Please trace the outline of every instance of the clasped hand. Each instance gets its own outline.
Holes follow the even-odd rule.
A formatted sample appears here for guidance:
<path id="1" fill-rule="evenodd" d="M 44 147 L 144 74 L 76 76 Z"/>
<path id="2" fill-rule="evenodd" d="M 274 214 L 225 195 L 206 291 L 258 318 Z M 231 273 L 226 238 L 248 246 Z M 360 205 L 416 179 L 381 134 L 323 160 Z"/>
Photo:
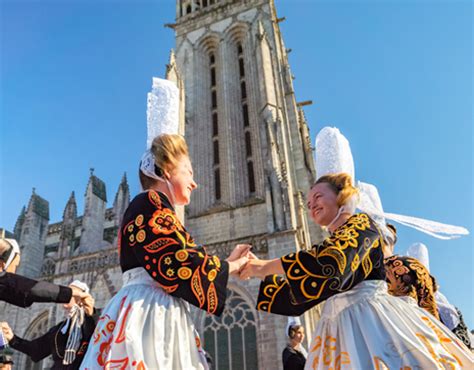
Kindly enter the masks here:
<path id="1" fill-rule="evenodd" d="M 229 271 L 231 275 L 238 277 L 242 280 L 247 280 L 252 277 L 256 277 L 263 278 L 266 274 L 264 270 L 267 261 L 261 260 L 256 257 L 251 251 L 252 246 L 247 244 L 238 244 L 226 260 L 229 264 Z"/>

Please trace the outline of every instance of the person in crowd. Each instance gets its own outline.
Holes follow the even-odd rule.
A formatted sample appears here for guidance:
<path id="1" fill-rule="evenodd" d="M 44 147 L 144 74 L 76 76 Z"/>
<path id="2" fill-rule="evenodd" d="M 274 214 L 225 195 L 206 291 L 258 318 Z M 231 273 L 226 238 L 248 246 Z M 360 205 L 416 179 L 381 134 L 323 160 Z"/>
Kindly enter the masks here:
<path id="1" fill-rule="evenodd" d="M 53 364 L 52 370 L 74 370 L 78 369 L 87 350 L 88 346 L 96 325 L 96 319 L 94 314 L 94 300 L 89 294 L 87 299 L 81 300 L 77 300 L 73 297 L 69 303 L 63 305 L 65 312 L 65 319 L 61 322 L 53 327 L 45 334 L 37 338 L 29 340 L 22 338 L 15 334 L 7 322 L 0 323 L 3 334 L 7 341 L 10 347 L 27 355 L 35 362 L 41 361 L 52 354 Z M 71 288 L 79 289 L 85 293 L 89 293 L 89 289 L 87 285 L 81 281 L 75 280 L 68 286 Z"/>
<path id="2" fill-rule="evenodd" d="M 314 246 L 309 250 L 302 250 L 271 260 L 250 259 L 240 273 L 241 278 L 257 277 L 263 279 L 258 295 L 257 309 L 275 314 L 297 316 L 321 302 L 326 302 L 311 341 L 309 354 L 305 369 L 326 369 L 331 366 L 352 369 L 386 368 L 395 369 L 407 367 L 428 369 L 440 368 L 464 369 L 474 365 L 474 359 L 470 351 L 447 328 L 418 306 L 388 294 L 383 253 L 384 237 L 375 221 L 366 213 L 355 213 L 359 191 L 354 187 L 351 176 L 345 173 L 334 173 L 321 176 L 311 188 L 308 195 L 308 208 L 312 220 L 329 231 L 330 235 L 323 243 Z"/>
<path id="3" fill-rule="evenodd" d="M 122 225 L 119 231 L 120 264 L 123 272 L 124 285 L 104 309 L 95 332 L 93 343 L 89 348 L 82 364 L 82 369 L 108 368 L 113 365 L 125 369 L 209 369 L 201 341 L 190 316 L 189 303 L 210 314 L 219 315 L 224 311 L 229 274 L 236 274 L 246 262 L 250 245 L 238 245 L 226 260 L 221 260 L 218 256 L 209 254 L 204 246 L 197 244 L 178 218 L 175 207 L 189 204 L 192 192 L 197 186 L 193 178 L 193 171 L 184 137 L 177 134 L 162 134 L 155 138 L 151 149 L 153 156 L 150 169 L 141 165 L 139 175 L 142 187 L 145 191 L 134 197 L 124 215 Z"/>
<path id="4" fill-rule="evenodd" d="M 288 343 L 283 351 L 282 356 L 283 370 L 303 370 L 305 366 L 307 356 L 307 352 L 303 346 L 303 341 L 305 337 L 304 328 L 298 318 L 289 318 L 289 322 L 287 326 L 287 331 Z"/>
<path id="5" fill-rule="evenodd" d="M 44 281 L 39 281 L 22 276 L 15 273 L 20 261 L 20 249 L 16 240 L 12 239 L 0 238 L 0 300 L 16 306 L 25 308 L 30 306 L 35 302 L 71 303 L 75 300 L 79 300 L 89 298 L 89 295 L 74 287 L 68 287 L 54 284 Z"/>
<path id="6" fill-rule="evenodd" d="M 387 227 L 392 234 L 392 238 L 386 238 L 384 246 L 384 261 L 386 273 L 386 280 L 388 284 L 388 292 L 393 295 L 399 297 L 412 297 L 418 306 L 424 309 L 437 319 L 439 319 L 438 307 L 435 299 L 436 285 L 434 277 L 430 275 L 429 270 L 416 258 L 394 254 L 394 250 L 397 239 L 397 230 L 395 226 L 387 223 Z"/>

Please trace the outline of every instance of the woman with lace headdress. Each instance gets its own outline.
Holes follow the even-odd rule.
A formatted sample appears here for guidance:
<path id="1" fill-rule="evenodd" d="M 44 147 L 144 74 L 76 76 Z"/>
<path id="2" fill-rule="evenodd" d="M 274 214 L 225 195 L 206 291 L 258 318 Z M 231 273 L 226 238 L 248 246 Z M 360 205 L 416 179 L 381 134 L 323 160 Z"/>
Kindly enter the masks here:
<path id="1" fill-rule="evenodd" d="M 320 176 L 308 193 L 308 207 L 310 216 L 315 223 L 326 228 L 331 235 L 320 244 L 273 260 L 251 259 L 241 273 L 241 278 L 258 277 L 263 279 L 259 291 L 257 308 L 262 311 L 283 315 L 297 316 L 321 302 L 325 302 L 320 319 L 313 333 L 305 369 L 389 369 L 412 368 L 434 369 L 439 368 L 462 369 L 474 365 L 472 354 L 446 327 L 424 310 L 388 294 L 383 259 L 384 232 L 379 224 L 366 212 L 355 213 L 359 193 L 350 174 L 338 171 L 345 166 L 335 166 L 318 171 Z M 330 140 L 319 144 L 326 148 L 332 162 L 335 156 L 333 145 L 341 145 L 340 141 L 334 143 Z M 318 155 L 315 162 L 318 168 Z"/>
<path id="2" fill-rule="evenodd" d="M 434 292 L 432 301 L 434 302 L 440 321 L 454 333 L 466 346 L 472 350 L 474 350 L 472 336 L 464 320 L 460 309 L 449 302 L 445 295 L 441 292 L 435 279 L 433 277 L 433 290 Z M 405 256 L 398 256 L 402 259 L 413 259 L 417 261 L 421 264 L 428 274 L 430 274 L 429 254 L 426 246 L 422 243 L 414 243 L 409 247 Z M 397 284 L 394 284 L 393 290 L 398 290 L 394 287 L 401 287 L 397 292 L 402 295 L 405 291 L 411 291 L 410 283 L 412 282 L 412 279 L 403 279 L 403 283 L 397 278 Z M 415 270 L 418 271 L 420 270 L 415 264 Z M 408 270 L 412 270 L 411 266 L 407 266 Z"/>
<path id="3" fill-rule="evenodd" d="M 389 232 L 385 234 L 383 253 L 384 251 L 384 261 L 386 273 L 386 279 L 388 286 L 388 292 L 392 295 L 406 299 L 410 303 L 415 303 L 433 316 L 438 319 L 456 335 L 466 346 L 472 350 L 472 342 L 470 333 L 462 317 L 460 310 L 448 302 L 447 298 L 439 291 L 438 285 L 436 279 L 430 274 L 428 250 L 424 244 L 420 243 L 414 243 L 408 248 L 407 255 L 394 254 L 394 249 L 397 242 L 397 229 L 393 224 L 387 223 L 386 225 Z M 381 204 L 380 198 L 377 202 Z"/>
<path id="4" fill-rule="evenodd" d="M 134 198 L 125 212 L 119 234 L 119 253 L 124 285 L 103 310 L 81 369 L 115 368 L 139 370 L 150 369 L 208 369 L 205 353 L 191 317 L 189 303 L 211 314 L 220 315 L 224 309 L 229 275 L 237 272 L 248 259 L 244 256 L 251 246 L 238 245 L 226 260 L 222 260 L 217 256 L 208 254 L 205 247 L 197 244 L 181 222 L 176 212 L 176 207 L 189 204 L 192 191 L 196 188 L 187 146 L 183 137 L 177 134 L 178 119 L 175 114 L 179 109 L 174 109 L 178 103 L 178 90 L 172 82 L 154 78 L 153 91 L 149 96 L 148 149 L 142 158 L 139 175 L 143 191 Z"/>
<path id="5" fill-rule="evenodd" d="M 304 328 L 300 321 L 298 317 L 288 317 L 288 324 L 286 330 L 286 334 L 288 338 L 288 343 L 282 352 L 282 356 L 283 370 L 303 370 L 305 366 L 307 355 L 308 355 L 306 350 L 303 346 L 303 343 L 305 336 Z"/>

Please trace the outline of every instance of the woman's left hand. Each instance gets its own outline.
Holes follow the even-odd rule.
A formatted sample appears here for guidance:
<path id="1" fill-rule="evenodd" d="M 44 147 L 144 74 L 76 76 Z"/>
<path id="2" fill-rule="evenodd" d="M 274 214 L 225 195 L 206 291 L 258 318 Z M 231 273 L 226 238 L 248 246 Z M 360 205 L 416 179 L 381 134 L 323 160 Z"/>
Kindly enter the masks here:
<path id="1" fill-rule="evenodd" d="M 94 305 L 95 301 L 93 297 L 89 294 L 84 298 L 82 299 L 79 305 L 83 307 L 84 309 L 85 314 L 91 317 L 94 311 Z"/>
<path id="2" fill-rule="evenodd" d="M 261 260 L 256 258 L 249 258 L 247 263 L 240 271 L 239 277 L 243 280 L 248 279 L 252 277 L 256 277 L 262 279 L 269 275 L 276 274 L 284 274 L 285 272 L 279 258 L 271 260 Z"/>
<path id="3" fill-rule="evenodd" d="M 262 279 L 267 275 L 265 271 L 266 271 L 266 267 L 269 261 L 265 260 L 255 259 L 249 259 L 249 260 L 246 265 L 242 268 L 239 275 L 240 279 L 245 280 L 249 279 L 252 277 L 262 278 Z"/>

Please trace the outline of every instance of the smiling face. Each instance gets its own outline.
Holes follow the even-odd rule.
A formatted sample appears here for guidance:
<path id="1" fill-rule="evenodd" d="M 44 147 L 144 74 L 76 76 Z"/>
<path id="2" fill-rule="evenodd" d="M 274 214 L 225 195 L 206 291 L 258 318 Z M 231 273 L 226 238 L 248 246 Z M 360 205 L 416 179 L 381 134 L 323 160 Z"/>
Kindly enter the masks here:
<path id="1" fill-rule="evenodd" d="M 339 208 L 337 202 L 337 195 L 329 184 L 323 182 L 313 186 L 308 195 L 308 202 L 307 204 L 310 216 L 315 223 L 321 226 L 327 226 L 333 221 L 337 214 Z"/>
<path id="2" fill-rule="evenodd" d="M 172 185 L 172 189 L 174 194 L 176 205 L 185 205 L 189 204 L 191 196 L 192 191 L 197 188 L 197 185 L 193 178 L 193 169 L 190 160 L 188 156 L 181 156 L 177 162 L 175 168 L 167 174 L 168 179 Z"/>

